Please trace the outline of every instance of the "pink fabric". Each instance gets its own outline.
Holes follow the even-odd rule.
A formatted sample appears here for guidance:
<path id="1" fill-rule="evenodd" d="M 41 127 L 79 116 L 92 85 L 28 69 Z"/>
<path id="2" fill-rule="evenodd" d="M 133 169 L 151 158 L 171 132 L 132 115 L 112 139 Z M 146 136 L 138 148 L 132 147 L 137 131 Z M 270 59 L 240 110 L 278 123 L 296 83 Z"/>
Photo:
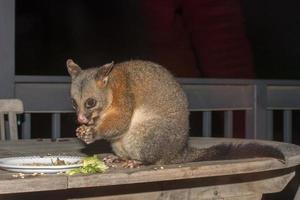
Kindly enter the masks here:
<path id="1" fill-rule="evenodd" d="M 163 65 L 169 69 L 174 75 L 184 77 L 230 78 L 254 78 L 254 68 L 250 46 L 246 36 L 244 24 L 244 19 L 242 15 L 239 0 L 142 0 L 142 8 L 146 23 L 147 32 L 151 50 L 151 55 L 150 59 Z M 234 112 L 234 133 L 235 137 L 244 137 L 244 112 Z M 220 115 L 219 119 L 224 119 Z"/>
<path id="2" fill-rule="evenodd" d="M 239 0 L 229 0 L 225 1 L 221 0 L 142 0 L 142 8 L 146 21 L 146 26 L 152 54 L 151 59 L 164 65 L 172 71 L 176 76 L 199 77 L 197 76 L 219 78 L 254 78 L 254 69 L 252 61 L 252 56 L 249 43 L 246 37 L 244 25 L 244 20 L 241 11 Z"/>

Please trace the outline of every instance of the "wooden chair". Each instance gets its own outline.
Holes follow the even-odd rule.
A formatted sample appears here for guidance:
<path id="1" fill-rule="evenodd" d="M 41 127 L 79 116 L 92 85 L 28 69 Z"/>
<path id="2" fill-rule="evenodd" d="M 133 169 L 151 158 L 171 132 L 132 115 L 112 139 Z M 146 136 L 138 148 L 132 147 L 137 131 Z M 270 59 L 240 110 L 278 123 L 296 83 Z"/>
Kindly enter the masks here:
<path id="1" fill-rule="evenodd" d="M 0 139 L 3 140 L 9 139 L 10 140 L 17 140 L 18 138 L 17 119 L 17 114 L 23 113 L 24 111 L 23 104 L 21 100 L 17 99 L 0 99 Z M 5 121 L 5 115 L 8 115 L 8 128 L 6 128 Z"/>

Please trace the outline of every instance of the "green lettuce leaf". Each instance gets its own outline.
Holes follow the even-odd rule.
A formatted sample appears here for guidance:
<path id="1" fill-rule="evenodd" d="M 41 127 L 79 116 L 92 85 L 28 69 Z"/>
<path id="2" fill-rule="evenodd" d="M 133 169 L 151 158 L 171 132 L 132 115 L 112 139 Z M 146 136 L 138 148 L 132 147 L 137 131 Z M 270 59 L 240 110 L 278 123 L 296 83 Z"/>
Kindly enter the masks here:
<path id="1" fill-rule="evenodd" d="M 68 175 L 83 174 L 102 173 L 108 168 L 103 161 L 99 160 L 97 156 L 98 155 L 94 155 L 94 156 L 84 158 L 82 161 L 82 166 L 78 168 L 73 169 L 66 171 L 67 176 Z"/>

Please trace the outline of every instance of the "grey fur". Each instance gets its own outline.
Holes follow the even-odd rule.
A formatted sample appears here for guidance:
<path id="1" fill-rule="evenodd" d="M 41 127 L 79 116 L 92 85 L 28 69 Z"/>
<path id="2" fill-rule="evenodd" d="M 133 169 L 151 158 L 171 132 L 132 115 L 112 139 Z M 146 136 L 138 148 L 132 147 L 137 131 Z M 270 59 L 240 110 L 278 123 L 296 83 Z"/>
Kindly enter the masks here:
<path id="1" fill-rule="evenodd" d="M 93 68 L 86 70 L 82 70 L 77 77 L 72 79 L 71 96 L 78 101 L 82 111 L 84 111 L 82 101 L 91 96 L 97 98 L 100 109 L 94 110 L 99 117 L 93 126 L 95 133 L 94 138 L 105 138 L 110 141 L 114 152 L 120 157 L 124 159 L 132 159 L 140 161 L 144 163 L 153 163 L 160 164 L 189 162 L 197 160 L 203 160 L 229 158 L 231 154 L 236 154 L 240 149 L 244 149 L 243 154 L 235 157 L 237 158 L 263 156 L 269 156 L 282 159 L 282 155 L 279 151 L 272 147 L 263 147 L 262 152 L 249 155 L 247 155 L 247 149 L 250 146 L 223 146 L 199 150 L 188 147 L 189 119 L 188 103 L 186 96 L 181 87 L 167 70 L 159 65 L 152 62 L 136 60 L 116 64 L 111 72 L 108 76 L 109 80 L 107 87 L 100 90 L 96 87 L 95 74 L 98 72 L 99 77 L 99 68 Z M 112 89 L 114 85 L 120 84 L 122 80 L 121 86 L 127 87 L 119 98 L 119 104 L 114 110 L 122 115 L 103 132 L 100 131 L 105 117 L 105 111 L 109 109 L 116 97 Z M 222 156 L 223 149 L 229 149 L 226 156 Z M 109 100 L 109 91 L 112 92 L 112 100 Z M 263 153 L 264 148 L 269 152 L 276 152 L 274 153 Z"/>

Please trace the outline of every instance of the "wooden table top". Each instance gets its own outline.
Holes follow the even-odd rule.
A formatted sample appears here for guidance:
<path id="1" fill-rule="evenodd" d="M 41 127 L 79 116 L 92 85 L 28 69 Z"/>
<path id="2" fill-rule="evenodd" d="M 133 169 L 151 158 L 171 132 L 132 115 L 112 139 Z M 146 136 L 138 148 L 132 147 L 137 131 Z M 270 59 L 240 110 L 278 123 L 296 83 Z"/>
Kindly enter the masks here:
<path id="1" fill-rule="evenodd" d="M 288 162 L 285 164 L 275 159 L 269 158 L 242 159 L 238 160 L 212 161 L 198 162 L 182 164 L 158 166 L 151 165 L 133 169 L 110 169 L 101 174 L 81 175 L 68 176 L 64 174 L 41 175 L 35 176 L 25 174 L 25 178 L 17 178 L 13 177 L 14 172 L 0 170 L 0 194 L 5 194 L 42 191 L 61 190 L 73 188 L 83 188 L 103 186 L 113 186 L 127 184 L 145 183 L 154 182 L 176 180 L 183 180 L 207 177 L 206 178 L 232 175 L 240 174 L 238 175 L 270 171 L 274 171 L 282 169 L 290 169 L 300 164 L 300 147 L 295 145 L 283 143 L 267 141 L 259 141 L 267 144 L 277 146 L 282 150 Z M 49 139 L 40 139 L 9 141 L 0 141 L 0 157 L 22 156 L 29 155 L 86 155 L 80 151 L 85 147 L 82 142 L 74 138 L 64 138 L 53 141 Z M 234 141 L 240 143 L 249 141 L 250 140 L 238 139 L 212 138 L 191 138 L 190 143 L 192 146 L 204 148 L 215 144 Z"/>

